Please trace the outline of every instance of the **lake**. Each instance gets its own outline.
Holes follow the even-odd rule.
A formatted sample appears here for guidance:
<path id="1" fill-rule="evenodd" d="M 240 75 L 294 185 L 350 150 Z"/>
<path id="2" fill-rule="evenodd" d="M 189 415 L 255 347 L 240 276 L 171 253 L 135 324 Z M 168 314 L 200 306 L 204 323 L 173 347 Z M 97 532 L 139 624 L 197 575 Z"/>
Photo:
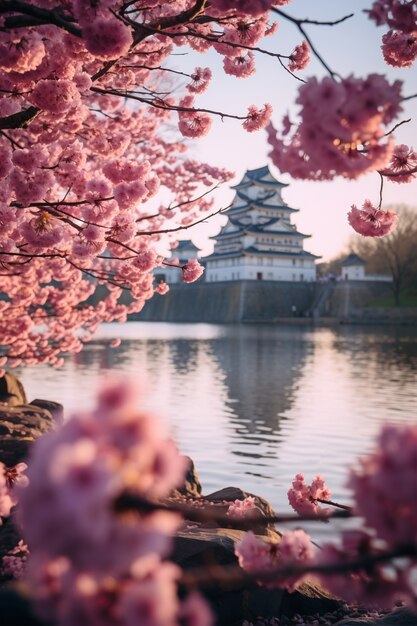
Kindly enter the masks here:
<path id="1" fill-rule="evenodd" d="M 146 381 L 149 392 L 145 402 L 168 422 L 179 448 L 194 459 L 205 494 L 230 484 L 266 497 L 279 513 L 290 512 L 286 494 L 295 473 L 303 472 L 309 483 L 316 474 L 322 474 L 331 488 L 335 500 L 349 504 L 349 493 L 345 486 L 347 468 L 354 463 L 356 457 L 372 448 L 375 435 L 383 422 L 410 423 L 417 417 L 417 331 L 409 328 L 303 327 L 268 325 L 196 325 L 130 322 L 123 325 L 109 324 L 101 327 L 95 341 L 87 345 L 82 353 L 69 356 L 60 370 L 42 366 L 17 370 L 30 400 L 41 397 L 63 403 L 68 416 L 75 409 L 92 407 L 100 376 L 114 370 L 139 382 Z M 117 337 L 123 340 L 116 350 L 109 347 L 110 340 Z"/>

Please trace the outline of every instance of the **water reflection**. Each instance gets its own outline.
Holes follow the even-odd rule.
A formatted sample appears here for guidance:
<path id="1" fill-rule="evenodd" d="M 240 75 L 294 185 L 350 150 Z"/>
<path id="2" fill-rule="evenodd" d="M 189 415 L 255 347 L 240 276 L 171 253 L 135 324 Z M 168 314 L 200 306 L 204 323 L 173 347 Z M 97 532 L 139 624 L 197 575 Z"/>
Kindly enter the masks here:
<path id="1" fill-rule="evenodd" d="M 169 421 L 181 450 L 194 458 L 206 492 L 231 484 L 265 496 L 281 511 L 288 510 L 286 492 L 294 474 L 302 470 L 308 479 L 321 472 L 332 486 L 335 499 L 350 500 L 346 485 L 346 470 L 356 457 L 371 447 L 373 438 L 383 421 L 407 422 L 416 418 L 417 333 L 412 329 L 381 329 L 341 327 L 305 329 L 273 326 L 220 326 L 130 323 L 123 326 L 109 325 L 101 329 L 99 338 L 81 353 L 67 358 L 63 369 L 56 371 L 45 367 L 29 368 L 19 372 L 31 399 L 40 396 L 62 402 L 68 411 L 92 406 L 96 387 L 102 374 L 114 371 L 141 381 L 146 377 L 153 392 L 146 402 Z M 121 346 L 113 351 L 108 346 L 113 337 L 123 338 Z"/>

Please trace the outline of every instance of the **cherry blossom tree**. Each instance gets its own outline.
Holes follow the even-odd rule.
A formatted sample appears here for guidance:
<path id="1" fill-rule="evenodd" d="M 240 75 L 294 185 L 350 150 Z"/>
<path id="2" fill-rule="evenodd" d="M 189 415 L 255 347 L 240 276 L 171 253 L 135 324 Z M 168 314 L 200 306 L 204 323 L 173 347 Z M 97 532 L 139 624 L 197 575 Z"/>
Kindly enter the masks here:
<path id="1" fill-rule="evenodd" d="M 329 68 L 305 29 L 312 20 L 293 18 L 286 10 L 290 0 L 171 0 L 160 4 L 152 0 L 3 0 L 0 5 L 0 262 L 0 367 L 43 362 L 59 367 L 64 353 L 81 350 L 101 321 L 125 321 L 129 313 L 138 312 L 154 293 L 165 294 L 167 284 L 154 285 L 153 270 L 167 262 L 162 251 L 174 246 L 179 232 L 217 212 L 208 191 L 231 178 L 231 173 L 186 157 L 187 142 L 208 134 L 214 116 L 241 120 L 243 131 L 254 132 L 267 126 L 273 164 L 296 179 L 328 180 L 338 176 L 354 179 L 374 170 L 381 174 L 381 193 L 378 207 L 366 200 L 363 209 L 352 208 L 349 220 L 355 230 L 366 236 L 381 236 L 393 229 L 397 218 L 381 209 L 383 180 L 405 183 L 416 177 L 416 155 L 411 146 L 396 145 L 393 131 L 401 122 L 402 102 L 412 96 L 403 93 L 401 80 L 390 81 L 382 75 L 341 77 Z M 226 103 L 220 111 L 199 107 L 197 100 L 215 78 L 211 69 L 201 64 L 188 74 L 174 68 L 172 58 L 183 48 L 203 54 L 211 50 L 222 56 L 224 72 L 243 79 L 256 70 L 256 54 L 271 54 L 284 69 L 300 81 L 298 120 L 285 117 L 279 130 L 271 125 L 272 104 L 256 102 L 241 112 L 237 103 Z M 389 29 L 383 36 L 384 60 L 397 67 L 410 67 L 416 58 L 416 4 L 408 0 L 377 0 L 370 6 L 368 18 Z M 299 29 L 301 41 L 292 51 L 280 51 L 276 20 L 292 22 Z M 298 72 L 306 68 L 313 53 L 329 74 L 323 78 L 300 78 Z M 197 261 L 178 268 L 185 282 L 197 280 L 202 270 Z M 266 51 L 261 41 L 274 36 L 277 52 Z M 184 90 L 177 89 L 178 78 L 188 81 Z"/>

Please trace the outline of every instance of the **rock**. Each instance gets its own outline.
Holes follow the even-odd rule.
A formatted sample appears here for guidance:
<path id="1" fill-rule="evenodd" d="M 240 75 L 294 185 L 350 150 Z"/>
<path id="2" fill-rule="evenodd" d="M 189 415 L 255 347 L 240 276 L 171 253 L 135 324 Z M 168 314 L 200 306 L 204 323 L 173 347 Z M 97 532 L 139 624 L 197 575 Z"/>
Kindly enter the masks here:
<path id="1" fill-rule="evenodd" d="M 222 501 L 233 502 L 236 500 L 243 500 L 248 497 L 253 497 L 255 505 L 260 513 L 259 516 L 259 523 L 254 526 L 253 529 L 256 534 L 267 535 L 270 539 L 277 540 L 282 535 L 276 529 L 275 524 L 262 522 L 262 516 L 271 517 L 275 515 L 275 512 L 269 502 L 263 498 L 235 487 L 227 487 L 208 495 L 204 496 L 204 499 L 213 502 L 224 502 Z M 226 513 L 228 506 L 225 506 L 222 512 Z"/>
<path id="2" fill-rule="evenodd" d="M 202 487 L 194 463 L 190 457 L 185 457 L 189 463 L 189 467 L 185 475 L 183 485 L 176 490 L 175 491 L 180 494 L 186 496 L 196 498 L 200 496 L 202 491 Z"/>
<path id="3" fill-rule="evenodd" d="M 357 619 L 355 618 L 346 618 L 338 622 L 334 626 L 412 626 L 417 626 L 417 613 L 413 613 L 407 607 L 402 607 L 382 617 L 375 618 L 375 617 L 364 616 Z"/>
<path id="4" fill-rule="evenodd" d="M 54 421 L 57 425 L 61 425 L 64 420 L 64 408 L 62 404 L 52 401 L 41 399 L 35 399 L 30 402 L 30 404 L 47 410 L 53 417 Z"/>
<path id="5" fill-rule="evenodd" d="M 323 614 L 337 610 L 342 604 L 313 581 L 305 581 L 292 595 L 282 589 L 267 589 L 249 581 L 230 581 L 222 577 L 217 583 L 204 590 L 216 614 L 219 626 L 225 625 L 241 624 L 243 620 L 254 621 L 257 617 L 266 618 L 278 617 L 284 614 L 290 616 L 301 613 L 306 615 Z M 201 572 L 212 566 L 214 576 L 219 565 L 218 575 L 222 576 L 223 569 L 228 566 L 236 565 L 237 561 L 234 551 L 234 544 L 242 538 L 245 532 L 241 530 L 226 528 L 208 528 L 199 526 L 182 529 L 177 535 L 172 559 L 182 567 L 186 573 Z"/>
<path id="6" fill-rule="evenodd" d="M 12 466 L 22 461 L 27 457 L 30 444 L 43 434 L 54 428 L 55 424 L 54 418 L 49 410 L 30 404 L 16 406 L 4 405 L 0 405 L 0 461 L 8 466 Z"/>
<path id="7" fill-rule="evenodd" d="M 28 403 L 22 383 L 13 375 L 7 372 L 0 378 L 0 402 L 12 406 Z"/>

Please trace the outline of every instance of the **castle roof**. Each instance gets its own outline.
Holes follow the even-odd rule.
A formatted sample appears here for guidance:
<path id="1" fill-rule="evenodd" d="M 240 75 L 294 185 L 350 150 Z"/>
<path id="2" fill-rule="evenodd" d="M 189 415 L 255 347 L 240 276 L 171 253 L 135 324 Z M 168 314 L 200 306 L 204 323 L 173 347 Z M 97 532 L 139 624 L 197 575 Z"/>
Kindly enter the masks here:
<path id="1" fill-rule="evenodd" d="M 259 168 L 251 170 L 247 170 L 242 179 L 237 185 L 232 186 L 232 188 L 237 190 L 245 188 L 250 186 L 254 184 L 259 184 L 263 186 L 278 187 L 282 188 L 289 185 L 285 183 L 282 183 L 276 179 L 271 173 L 268 166 L 264 166 Z"/>
<path id="2" fill-rule="evenodd" d="M 317 259 L 322 257 L 308 252 L 304 250 L 294 251 L 289 252 L 282 251 L 260 250 L 252 246 L 244 249 L 224 252 L 214 252 L 208 256 L 204 257 L 204 261 L 223 258 L 239 257 L 253 255 L 264 256 L 262 255 L 273 256 L 277 256 L 294 258 L 310 258 Z"/>

